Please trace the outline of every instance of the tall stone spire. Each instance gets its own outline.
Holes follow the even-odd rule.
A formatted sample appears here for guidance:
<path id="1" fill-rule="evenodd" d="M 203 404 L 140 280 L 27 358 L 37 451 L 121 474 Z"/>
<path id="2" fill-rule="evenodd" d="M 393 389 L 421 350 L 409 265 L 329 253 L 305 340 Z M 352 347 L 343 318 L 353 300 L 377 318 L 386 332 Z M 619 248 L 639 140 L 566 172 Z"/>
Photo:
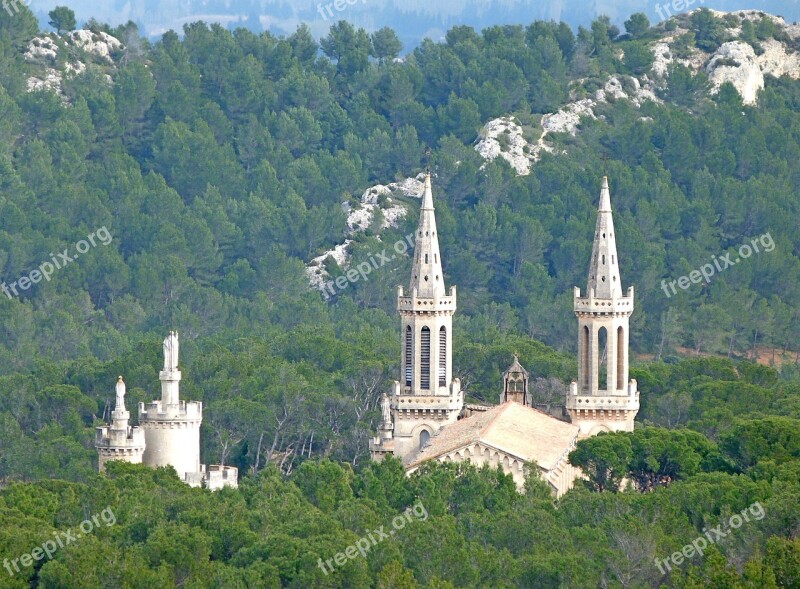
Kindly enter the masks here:
<path id="1" fill-rule="evenodd" d="M 610 299 L 622 296 L 621 280 L 619 270 L 612 211 L 607 177 L 603 176 L 598 214 L 595 232 L 587 286 L 587 293 L 591 293 L 593 288 L 595 298 Z"/>
<path id="2" fill-rule="evenodd" d="M 452 317 L 456 310 L 456 287 L 452 286 L 448 294 L 445 289 L 437 232 L 429 170 L 425 177 L 419 225 L 417 230 L 409 293 L 398 287 L 398 310 L 401 320 L 401 380 L 394 383 L 393 393 L 389 399 L 393 429 L 383 428 L 370 445 L 373 458 L 378 459 L 389 452 L 404 461 L 411 461 L 422 446 L 442 427 L 457 420 L 463 406 L 463 395 L 458 378 L 453 378 L 452 354 Z"/>
<path id="3" fill-rule="evenodd" d="M 580 426 L 580 436 L 585 437 L 604 431 L 633 431 L 634 420 L 639 408 L 639 393 L 635 379 L 629 380 L 629 319 L 634 309 L 634 290 L 632 286 L 623 294 L 620 277 L 608 182 L 603 176 L 587 289 L 583 297 L 578 286 L 574 290 L 574 309 L 579 325 L 578 348 L 578 380 L 571 384 L 566 403 L 572 422 Z"/>
<path id="4" fill-rule="evenodd" d="M 423 197 L 418 229 L 416 236 L 414 258 L 409 291 L 416 289 L 418 297 L 437 298 L 445 295 L 445 291 L 433 201 L 430 172 L 428 171 L 425 177 Z"/>

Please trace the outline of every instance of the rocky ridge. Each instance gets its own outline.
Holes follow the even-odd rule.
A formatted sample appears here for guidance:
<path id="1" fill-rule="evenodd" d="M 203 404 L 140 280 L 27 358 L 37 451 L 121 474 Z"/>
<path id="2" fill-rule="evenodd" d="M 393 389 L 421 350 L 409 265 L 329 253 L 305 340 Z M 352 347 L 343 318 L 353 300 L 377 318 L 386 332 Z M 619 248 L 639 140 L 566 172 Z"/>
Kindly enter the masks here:
<path id="1" fill-rule="evenodd" d="M 122 49 L 123 45 L 118 39 L 104 32 L 95 32 L 88 30 L 75 30 L 60 36 L 49 34 L 33 38 L 29 43 L 24 54 L 26 61 L 41 67 L 41 72 L 26 79 L 28 92 L 49 90 L 63 97 L 62 84 L 64 79 L 80 74 L 86 70 L 87 64 L 92 63 L 113 67 L 113 53 Z M 58 65 L 60 55 L 66 51 L 67 57 L 61 70 Z M 106 75 L 107 83 L 112 83 L 111 77 Z"/>
<path id="2" fill-rule="evenodd" d="M 638 108 L 646 101 L 661 102 L 656 93 L 668 87 L 670 64 L 680 63 L 696 74 L 702 70 L 708 75 L 711 95 L 717 93 L 722 84 L 729 82 L 735 87 L 745 105 L 755 105 L 765 85 L 765 76 L 800 78 L 800 54 L 786 43 L 773 38 L 759 41 L 760 54 L 749 43 L 734 39 L 741 34 L 741 22 L 747 20 L 757 22 L 764 18 L 770 18 L 782 33 L 794 42 L 800 40 L 800 25 L 786 23 L 782 18 L 753 10 L 743 10 L 730 13 L 712 11 L 718 18 L 730 14 L 736 16 L 740 26 L 728 26 L 726 31 L 733 40 L 722 43 L 714 52 L 705 52 L 694 46 L 682 52 L 677 50 L 678 39 L 689 31 L 681 25 L 692 12 L 676 20 L 677 26 L 649 45 L 655 59 L 649 72 L 639 77 L 616 75 L 610 77 L 592 96 L 577 98 L 586 80 L 576 80 L 571 96 L 572 100 L 557 111 L 542 116 L 536 138 L 526 139 L 523 126 L 512 114 L 487 121 L 480 132 L 474 149 L 487 161 L 500 157 L 507 161 L 518 175 L 528 175 L 533 165 L 540 160 L 544 152 L 554 153 L 555 149 L 548 141 L 548 134 L 561 133 L 577 134 L 581 118 L 603 118 L 596 112 L 598 105 L 614 100 L 628 100 Z"/>
<path id="3" fill-rule="evenodd" d="M 350 260 L 349 247 L 353 240 L 351 238 L 358 233 L 363 233 L 372 225 L 378 212 L 383 216 L 379 229 L 396 228 L 400 220 L 406 216 L 407 208 L 396 200 L 397 196 L 421 198 L 424 187 L 424 173 L 414 178 L 409 178 L 386 185 L 375 185 L 365 190 L 356 206 L 344 201 L 341 206 L 347 215 L 346 226 L 346 240 L 311 260 L 305 268 L 311 288 L 321 289 L 329 275 L 324 265 L 329 257 L 343 269 L 348 269 Z"/>

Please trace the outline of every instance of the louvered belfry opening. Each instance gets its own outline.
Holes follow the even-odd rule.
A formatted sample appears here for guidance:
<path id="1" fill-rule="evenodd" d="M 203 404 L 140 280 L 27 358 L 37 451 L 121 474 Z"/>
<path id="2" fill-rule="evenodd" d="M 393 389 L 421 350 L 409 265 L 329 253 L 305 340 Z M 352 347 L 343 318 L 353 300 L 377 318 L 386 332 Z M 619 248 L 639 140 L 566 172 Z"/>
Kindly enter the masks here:
<path id="1" fill-rule="evenodd" d="M 430 371 L 431 367 L 430 346 L 431 342 L 429 327 L 426 326 L 422 328 L 420 346 L 420 368 L 421 372 L 420 377 L 420 385 L 421 389 L 429 390 L 431 387 Z"/>
<path id="2" fill-rule="evenodd" d="M 413 370 L 413 335 L 411 326 L 407 326 L 405 336 L 405 356 L 404 360 L 405 380 L 405 385 L 409 387 L 412 386 Z"/>
<path id="3" fill-rule="evenodd" d="M 439 331 L 439 369 L 438 382 L 439 386 L 447 386 L 447 333 L 446 329 L 443 325 Z"/>
<path id="4" fill-rule="evenodd" d="M 625 368 L 624 357 L 625 344 L 623 327 L 619 326 L 617 332 L 617 375 L 616 390 L 623 390 L 625 383 L 625 376 L 624 372 Z"/>

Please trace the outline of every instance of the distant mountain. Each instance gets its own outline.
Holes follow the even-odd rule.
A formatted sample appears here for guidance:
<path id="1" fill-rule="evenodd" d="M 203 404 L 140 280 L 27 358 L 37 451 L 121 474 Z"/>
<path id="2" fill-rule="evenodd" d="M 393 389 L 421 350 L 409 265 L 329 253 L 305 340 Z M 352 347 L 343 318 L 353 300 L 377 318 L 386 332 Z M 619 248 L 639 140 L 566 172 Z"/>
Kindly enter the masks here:
<path id="1" fill-rule="evenodd" d="M 442 2 L 431 2 L 424 0 L 339 0 L 340 11 L 333 0 L 245 0 L 234 2 L 230 0 L 135 0 L 98 3 L 93 0 L 72 0 L 67 3 L 80 19 L 86 20 L 92 17 L 115 25 L 132 20 L 139 25 L 141 31 L 154 38 L 169 29 L 180 31 L 184 24 L 198 20 L 217 22 L 232 28 L 242 26 L 255 30 L 269 30 L 278 34 L 291 34 L 301 22 L 307 22 L 316 36 L 323 36 L 333 21 L 344 19 L 371 31 L 388 25 L 397 32 L 407 50 L 414 47 L 427 36 L 437 41 L 451 26 L 464 24 L 480 29 L 497 24 L 528 23 L 539 19 L 563 21 L 575 28 L 580 25 L 586 26 L 598 15 L 607 15 L 621 28 L 624 21 L 634 12 L 645 12 L 653 23 L 679 12 L 675 7 L 680 6 L 684 12 L 701 6 L 722 11 L 749 9 L 760 10 L 782 16 L 789 23 L 800 19 L 800 2 L 796 0 L 667 0 L 656 2 L 641 0 L 497 0 L 446 0 Z M 47 22 L 47 12 L 64 0 L 48 0 L 31 6 L 44 26 Z"/>

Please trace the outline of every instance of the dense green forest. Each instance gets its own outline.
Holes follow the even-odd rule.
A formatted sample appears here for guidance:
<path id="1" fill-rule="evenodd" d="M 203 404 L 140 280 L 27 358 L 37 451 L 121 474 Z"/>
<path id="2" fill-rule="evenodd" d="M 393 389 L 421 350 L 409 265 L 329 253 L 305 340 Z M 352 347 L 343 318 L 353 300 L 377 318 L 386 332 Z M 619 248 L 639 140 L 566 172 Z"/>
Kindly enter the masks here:
<path id="1" fill-rule="evenodd" d="M 640 75 L 651 66 L 648 45 L 672 25 L 632 18 L 623 34 L 601 17 L 587 30 L 543 22 L 475 31 L 461 26 L 405 55 L 389 28 L 370 34 L 339 21 L 318 44 L 304 26 L 287 39 L 195 23 L 150 45 L 133 26 L 87 25 L 123 41 L 107 60 L 94 58 L 65 40 L 70 24 L 48 38 L 58 47 L 57 71 L 79 60 L 86 68 L 62 79 L 59 91 L 28 91 L 29 77 L 46 75 L 43 65 L 24 56 L 45 39 L 30 10 L 0 11 L 0 280 L 19 289 L 0 297 L 0 559 L 13 559 L 109 507 L 117 523 L 103 526 L 17 574 L 0 568 L 0 587 L 656 587 L 800 587 L 800 387 L 797 332 L 800 303 L 800 173 L 800 82 L 768 77 L 757 106 L 745 106 L 732 85 L 711 96 L 705 76 L 674 65 L 661 104 L 611 101 L 601 106 L 603 118 L 583 120 L 579 134 L 551 136 L 555 148 L 522 177 L 500 158 L 487 162 L 472 147 L 485 121 L 512 114 L 533 134 L 543 114 L 555 111 L 574 95 L 589 95 L 613 75 Z M 400 351 L 394 287 L 408 280 L 409 257 L 401 256 L 327 300 L 309 286 L 304 264 L 343 241 L 347 220 L 340 203 L 358 198 L 367 187 L 416 175 L 424 166 L 429 145 L 446 282 L 459 287 L 453 366 L 471 401 L 497 402 L 501 374 L 515 352 L 531 373 L 539 401 L 556 402 L 576 373 L 572 287 L 585 284 L 601 176 L 610 176 L 623 283 L 637 287 L 631 341 L 639 360 L 630 370 L 642 392 L 638 431 L 583 441 L 573 457 L 590 478 L 556 504 L 537 480 L 520 496 L 509 479 L 494 471 L 430 466 L 407 480 L 399 463 L 369 464 L 367 444 L 378 418 L 377 400 L 397 375 Z M 128 406 L 157 397 L 161 340 L 171 328 L 181 332 L 182 398 L 204 401 L 203 460 L 239 466 L 242 488 L 211 493 L 180 484 L 173 473 L 120 464 L 97 476 L 93 428 L 105 414 L 118 374 L 128 382 Z M 665 575 L 654 564 L 757 501 L 765 514 Z M 775 246 L 669 298 L 660 286 L 769 232 Z M 427 513 L 328 575 L 318 565 L 417 504 Z M 410 214 L 396 227 L 354 236 L 353 264 L 370 257 L 414 230 L 417 202 L 407 198 Z M 712 50 L 727 39 L 722 20 L 703 10 L 686 22 L 685 44 Z M 754 45 L 782 35 L 766 21 L 741 28 L 741 38 Z M 61 260 L 48 280 L 33 280 L 32 270 Z M 751 361 L 759 355 L 775 363 L 771 368 Z"/>

